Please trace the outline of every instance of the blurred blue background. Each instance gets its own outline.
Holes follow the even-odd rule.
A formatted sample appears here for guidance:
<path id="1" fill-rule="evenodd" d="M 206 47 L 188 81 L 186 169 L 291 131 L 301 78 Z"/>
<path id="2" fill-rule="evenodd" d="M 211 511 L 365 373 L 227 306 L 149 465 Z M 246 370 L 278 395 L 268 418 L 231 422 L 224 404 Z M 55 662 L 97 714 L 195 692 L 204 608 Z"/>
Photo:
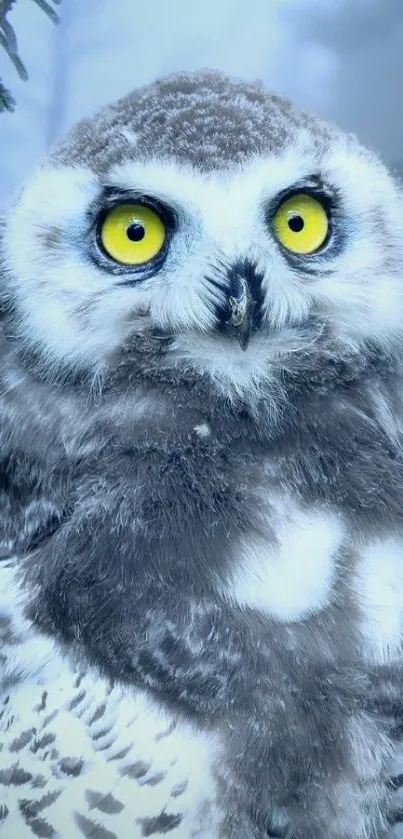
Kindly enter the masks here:
<path id="1" fill-rule="evenodd" d="M 32 0 L 19 0 L 9 16 L 18 38 L 19 52 L 30 74 L 27 84 L 19 80 L 7 56 L 0 49 L 0 76 L 18 100 L 15 114 L 0 114 L 0 206 L 5 206 L 23 178 L 56 139 L 77 119 L 89 114 L 138 85 L 175 70 L 214 67 L 246 79 L 262 78 L 267 87 L 290 97 L 301 106 L 337 121 L 343 128 L 355 132 L 395 170 L 403 172 L 403 119 L 402 96 L 403 64 L 403 0 L 199 0 L 61 0 L 61 24 L 55 27 Z"/>

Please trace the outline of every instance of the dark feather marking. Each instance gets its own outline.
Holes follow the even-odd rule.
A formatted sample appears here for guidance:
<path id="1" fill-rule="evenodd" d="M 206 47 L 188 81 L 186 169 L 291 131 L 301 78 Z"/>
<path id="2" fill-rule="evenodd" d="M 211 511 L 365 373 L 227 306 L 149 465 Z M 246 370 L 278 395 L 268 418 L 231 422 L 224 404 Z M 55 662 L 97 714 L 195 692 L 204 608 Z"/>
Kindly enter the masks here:
<path id="1" fill-rule="evenodd" d="M 158 785 L 161 781 L 163 781 L 166 776 L 166 773 L 162 772 L 161 772 L 147 778 L 143 779 L 139 781 L 140 785 L 145 786 L 154 786 Z"/>
<path id="2" fill-rule="evenodd" d="M 39 713 L 45 710 L 47 701 L 48 693 L 47 691 L 43 691 L 40 703 L 39 703 L 35 706 L 35 710 Z"/>
<path id="3" fill-rule="evenodd" d="M 31 782 L 32 789 L 33 788 L 42 788 L 46 787 L 47 783 L 47 779 L 43 776 L 39 774 L 34 776 Z"/>
<path id="4" fill-rule="evenodd" d="M 155 741 L 158 742 L 163 739 L 169 736 L 175 730 L 177 726 L 177 722 L 173 721 L 165 731 L 159 732 L 155 735 Z"/>
<path id="5" fill-rule="evenodd" d="M 126 757 L 131 750 L 132 746 L 133 745 L 128 745 L 130 746 L 125 747 L 120 751 L 112 756 L 107 758 L 108 761 L 120 760 Z"/>
<path id="6" fill-rule="evenodd" d="M 41 750 L 52 744 L 56 739 L 56 735 L 50 732 L 48 732 L 41 737 L 37 739 L 31 744 L 30 749 L 32 753 L 36 753 Z"/>
<path id="7" fill-rule="evenodd" d="M 24 748 L 31 740 L 36 733 L 36 728 L 31 728 L 22 732 L 20 736 L 12 741 L 9 748 L 11 752 L 17 752 Z"/>
<path id="8" fill-rule="evenodd" d="M 19 799 L 19 809 L 27 820 L 37 816 L 41 811 L 55 802 L 59 798 L 61 791 L 47 792 L 40 800 Z"/>
<path id="9" fill-rule="evenodd" d="M 58 715 L 58 711 L 56 710 L 46 716 L 43 721 L 43 727 L 47 727 Z"/>
<path id="10" fill-rule="evenodd" d="M 86 792 L 86 796 L 90 809 L 97 809 L 108 814 L 116 814 L 121 812 L 124 808 L 124 804 L 117 799 L 111 794 L 105 794 L 97 791 L 87 790 Z"/>
<path id="11" fill-rule="evenodd" d="M 78 777 L 81 773 L 83 769 L 84 765 L 84 761 L 82 758 L 70 757 L 65 757 L 60 760 L 58 765 L 61 771 L 65 774 L 69 776 Z"/>
<path id="12" fill-rule="evenodd" d="M 143 761 L 137 761 L 137 762 L 121 768 L 120 772 L 122 776 L 126 776 L 134 779 L 138 779 L 144 777 L 147 773 L 151 767 L 151 763 L 147 763 Z"/>
<path id="13" fill-rule="evenodd" d="M 81 690 L 74 698 L 70 703 L 69 708 L 69 710 L 73 710 L 79 706 L 85 698 L 86 694 L 85 690 Z"/>
<path id="14" fill-rule="evenodd" d="M 182 820 L 182 816 L 179 814 L 169 814 L 163 811 L 158 817 L 139 819 L 138 822 L 141 826 L 142 832 L 142 836 L 145 837 L 151 836 L 155 834 L 165 834 L 179 826 Z"/>
<path id="15" fill-rule="evenodd" d="M 9 810 L 6 804 L 0 804 L 0 821 L 4 821 L 8 815 L 9 814 Z"/>
<path id="16" fill-rule="evenodd" d="M 0 641 L 1 645 L 8 645 L 12 646 L 18 643 L 19 639 L 18 635 L 13 628 L 13 623 L 12 618 L 7 615 L 0 615 Z"/>
<path id="17" fill-rule="evenodd" d="M 106 703 L 101 703 L 97 708 L 94 714 L 89 723 L 90 727 L 92 725 L 100 719 L 101 719 L 105 712 L 106 708 Z"/>
<path id="18" fill-rule="evenodd" d="M 21 786 L 31 781 L 33 777 L 31 773 L 26 771 L 23 769 L 18 767 L 18 764 L 14 764 L 10 769 L 0 770 L 0 782 L 6 786 Z"/>
<path id="19" fill-rule="evenodd" d="M 100 730 L 94 734 L 91 734 L 92 740 L 96 742 L 97 741 L 109 734 L 112 728 L 111 726 L 105 728 Z M 105 747 L 106 749 L 110 746 L 106 745 Z"/>
<path id="20" fill-rule="evenodd" d="M 187 780 L 183 782 L 178 784 L 172 788 L 171 793 L 172 797 L 174 798 L 178 797 L 186 790 L 188 785 L 188 781 Z"/>
<path id="21" fill-rule="evenodd" d="M 58 835 L 51 825 L 46 821 L 42 819 L 35 818 L 28 822 L 30 828 L 33 834 L 41 839 L 55 839 Z"/>
<path id="22" fill-rule="evenodd" d="M 74 816 L 77 825 L 86 839 L 119 839 L 115 834 L 75 811 Z"/>

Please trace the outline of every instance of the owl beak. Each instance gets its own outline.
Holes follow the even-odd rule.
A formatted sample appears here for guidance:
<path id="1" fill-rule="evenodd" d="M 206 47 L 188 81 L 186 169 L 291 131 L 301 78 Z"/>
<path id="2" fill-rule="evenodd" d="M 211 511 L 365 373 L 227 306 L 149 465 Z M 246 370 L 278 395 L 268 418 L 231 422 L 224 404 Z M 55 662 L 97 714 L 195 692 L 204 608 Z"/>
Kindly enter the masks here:
<path id="1" fill-rule="evenodd" d="M 220 325 L 227 334 L 231 334 L 238 340 L 242 350 L 246 351 L 252 334 L 258 327 L 261 317 L 261 287 L 262 279 L 253 264 L 248 261 L 242 261 L 231 267 L 228 272 L 228 281 L 227 302 L 225 308 L 220 314 Z"/>
<path id="2" fill-rule="evenodd" d="M 249 288 L 245 279 L 241 277 L 239 280 L 239 289 L 237 295 L 229 294 L 228 301 L 229 318 L 227 322 L 229 329 L 238 340 L 243 351 L 247 349 L 250 339 L 252 331 L 252 320 L 251 316 L 252 302 Z"/>

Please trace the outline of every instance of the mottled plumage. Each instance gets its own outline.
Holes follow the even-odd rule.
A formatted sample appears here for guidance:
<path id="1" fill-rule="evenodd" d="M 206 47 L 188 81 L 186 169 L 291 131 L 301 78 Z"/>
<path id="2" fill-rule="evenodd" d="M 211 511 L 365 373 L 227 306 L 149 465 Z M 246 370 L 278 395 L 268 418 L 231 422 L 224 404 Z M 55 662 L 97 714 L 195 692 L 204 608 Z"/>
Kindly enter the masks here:
<path id="1" fill-rule="evenodd" d="M 6 218 L 2 238 L 1 422 L 2 482 L 0 630 L 4 633 L 3 717 L 4 743 L 0 758 L 4 836 L 94 837 L 100 839 L 157 835 L 226 839 L 379 839 L 388 836 L 399 799 L 389 774 L 400 774 L 397 744 L 401 725 L 403 581 L 402 320 L 403 217 L 400 191 L 379 161 L 351 138 L 257 86 L 207 72 L 177 75 L 135 92 L 74 129 L 29 181 Z M 110 259 L 102 246 L 98 220 L 121 201 L 162 208 L 169 232 L 160 262 L 137 269 Z M 282 197 L 303 192 L 329 207 L 330 229 L 324 246 L 308 256 L 288 252 L 276 239 L 273 220 Z"/>

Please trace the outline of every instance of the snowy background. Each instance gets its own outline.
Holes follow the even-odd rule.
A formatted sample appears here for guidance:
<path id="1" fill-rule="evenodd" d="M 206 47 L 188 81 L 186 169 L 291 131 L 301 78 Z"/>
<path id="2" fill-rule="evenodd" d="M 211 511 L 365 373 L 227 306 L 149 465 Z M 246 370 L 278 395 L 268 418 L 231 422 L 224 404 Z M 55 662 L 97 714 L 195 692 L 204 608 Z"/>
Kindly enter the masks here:
<path id="1" fill-rule="evenodd" d="M 0 49 L 0 76 L 18 101 L 15 114 L 0 114 L 0 206 L 5 206 L 27 172 L 45 154 L 47 147 L 79 118 L 89 114 L 138 85 L 175 70 L 214 67 L 244 78 L 263 78 L 267 86 L 290 97 L 300 105 L 337 121 L 342 127 L 357 132 L 391 167 L 403 171 L 403 118 L 402 95 L 403 67 L 403 0 L 192 0 L 63 0 L 60 9 L 62 23 L 56 28 L 32 0 L 19 0 L 9 16 L 17 34 L 20 54 L 30 75 L 28 83 L 20 82 L 7 56 Z"/>

